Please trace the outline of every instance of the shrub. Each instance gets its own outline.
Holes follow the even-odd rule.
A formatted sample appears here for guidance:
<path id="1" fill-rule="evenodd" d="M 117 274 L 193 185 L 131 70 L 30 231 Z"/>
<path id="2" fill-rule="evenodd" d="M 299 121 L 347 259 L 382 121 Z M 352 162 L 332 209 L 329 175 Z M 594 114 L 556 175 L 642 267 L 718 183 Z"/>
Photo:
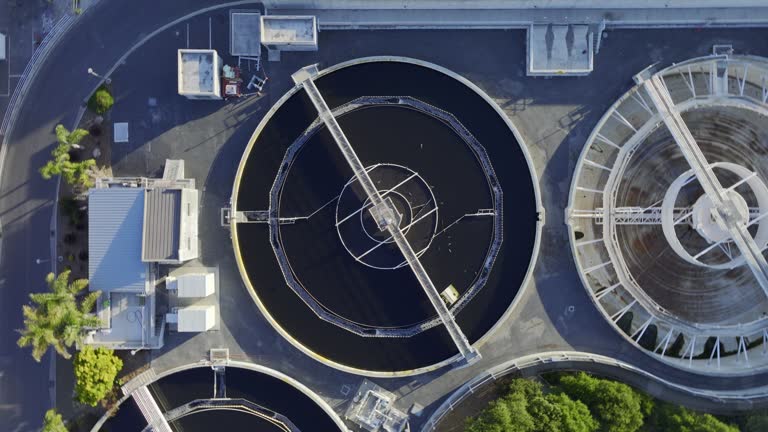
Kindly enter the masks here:
<path id="1" fill-rule="evenodd" d="M 97 137 L 101 136 L 102 132 L 102 127 L 99 125 L 92 125 L 88 130 L 90 135 L 96 137 Z"/>
<path id="2" fill-rule="evenodd" d="M 499 399 L 494 401 L 476 417 L 467 419 L 464 432 L 505 432 L 509 431 L 524 432 L 534 432 L 534 420 L 527 411 L 527 401 L 520 395 Z"/>
<path id="3" fill-rule="evenodd" d="M 710 414 L 698 413 L 683 407 L 669 404 L 662 404 L 657 409 L 657 429 L 667 432 L 739 432 L 738 428 L 725 424 Z"/>
<path id="4" fill-rule="evenodd" d="M 746 428 L 745 432 L 763 432 L 768 430 L 768 415 L 764 414 L 757 414 L 749 417 L 746 424 Z"/>
<path id="5" fill-rule="evenodd" d="M 70 224 L 75 225 L 81 223 L 82 217 L 81 219 L 82 214 L 80 210 L 81 202 L 71 197 L 66 197 L 59 200 L 59 205 L 62 212 L 69 220 Z"/>
<path id="6" fill-rule="evenodd" d="M 114 99 L 109 91 L 103 84 L 91 97 L 88 102 L 88 108 L 94 112 L 98 114 L 102 114 L 106 112 L 111 108 L 114 103 Z"/>
<path id="7" fill-rule="evenodd" d="M 475 418 L 469 419 L 466 423 L 465 432 L 543 432 L 547 431 L 570 432 L 592 432 L 596 430 L 598 425 L 586 405 L 581 402 L 573 400 L 563 393 L 552 393 L 544 394 L 541 385 L 537 382 L 524 379 L 514 379 L 509 387 L 509 391 L 507 395 L 493 402 Z"/>
<path id="8" fill-rule="evenodd" d="M 62 419 L 62 416 L 53 409 L 50 409 L 45 413 L 43 425 L 41 432 L 67 432 L 67 430 Z"/>
<path id="9" fill-rule="evenodd" d="M 601 425 L 601 430 L 615 432 L 635 432 L 642 427 L 645 413 L 652 409 L 652 404 L 648 397 L 637 392 L 627 385 L 622 383 L 596 378 L 582 372 L 577 374 L 564 376 L 560 379 L 560 385 L 564 392 L 573 398 L 579 400 L 588 406 L 592 413 Z"/>
<path id="10" fill-rule="evenodd" d="M 115 355 L 113 350 L 101 347 L 95 348 L 86 345 L 76 356 L 74 362 L 74 371 L 76 379 L 76 399 L 80 402 L 91 406 L 95 406 L 112 392 L 118 374 L 123 366 L 122 360 Z"/>

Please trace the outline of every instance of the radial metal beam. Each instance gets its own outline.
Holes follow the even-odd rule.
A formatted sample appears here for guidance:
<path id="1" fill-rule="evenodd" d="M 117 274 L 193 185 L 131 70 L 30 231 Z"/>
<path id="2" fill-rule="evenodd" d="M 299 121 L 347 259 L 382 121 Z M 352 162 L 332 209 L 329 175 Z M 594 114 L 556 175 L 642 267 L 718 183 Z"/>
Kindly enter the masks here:
<path id="1" fill-rule="evenodd" d="M 611 222 L 615 225 L 662 225 L 662 207 L 614 207 L 611 216 Z M 673 209 L 673 224 L 677 225 L 684 222 L 691 223 L 690 217 L 694 214 L 692 207 L 682 207 Z M 596 219 L 596 224 L 601 225 L 605 223 L 604 216 L 604 212 L 602 207 L 598 207 L 593 210 L 581 211 L 573 216 L 575 217 Z M 750 222 L 747 226 L 753 225 L 768 216 L 768 212 L 760 213 L 759 207 L 749 207 Z"/>
<path id="2" fill-rule="evenodd" d="M 678 111 L 667 88 L 660 75 L 656 74 L 643 81 L 643 86 L 685 158 L 693 170 L 696 177 L 715 208 L 714 215 L 723 226 L 728 230 L 733 241 L 744 257 L 747 264 L 763 290 L 768 296 L 768 263 L 743 221 L 746 215 L 739 215 L 740 210 L 720 182 Z M 723 86 L 722 80 L 712 82 L 719 88 Z M 720 71 L 714 70 L 716 78 Z"/>
<path id="3" fill-rule="evenodd" d="M 450 336 L 461 354 L 467 362 L 479 359 L 480 355 L 470 343 L 455 320 L 451 312 L 441 298 L 437 289 L 399 226 L 400 219 L 397 212 L 390 200 L 386 200 L 375 186 L 370 176 L 349 142 L 340 126 L 313 81 L 313 77 L 317 74 L 316 65 L 301 69 L 292 75 L 294 82 L 302 86 L 316 109 L 320 118 L 328 129 L 364 191 L 371 204 L 370 212 L 381 230 L 386 230 L 397 245 L 422 288 L 438 314 Z"/>
<path id="4" fill-rule="evenodd" d="M 159 407 L 156 401 L 146 386 L 141 386 L 132 393 L 132 396 L 143 416 L 144 416 L 148 426 L 144 429 L 155 432 L 173 432 L 162 411 Z"/>

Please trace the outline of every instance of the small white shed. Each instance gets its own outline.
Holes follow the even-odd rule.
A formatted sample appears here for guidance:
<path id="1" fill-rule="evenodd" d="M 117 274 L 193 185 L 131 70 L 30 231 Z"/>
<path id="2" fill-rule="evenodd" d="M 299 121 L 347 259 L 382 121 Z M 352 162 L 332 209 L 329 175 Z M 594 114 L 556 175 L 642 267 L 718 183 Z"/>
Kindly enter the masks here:
<path id="1" fill-rule="evenodd" d="M 175 276 L 170 276 L 167 280 L 167 288 L 170 290 L 176 290 L 178 298 L 203 298 L 215 293 L 215 281 L 213 273 L 192 273 Z"/>
<path id="2" fill-rule="evenodd" d="M 266 46 L 269 50 L 290 51 L 316 51 L 318 48 L 317 21 L 315 16 L 277 16 L 261 15 L 261 43 Z"/>
<path id="3" fill-rule="evenodd" d="M 218 55 L 216 50 L 210 49 L 178 49 L 178 93 L 190 99 L 221 99 L 220 82 L 220 71 L 222 67 L 222 60 Z"/>
<path id="4" fill-rule="evenodd" d="M 207 306 L 190 306 L 178 309 L 177 314 L 177 332 L 203 332 L 209 330 L 215 326 L 215 310 L 213 305 L 209 305 Z"/>
<path id="5" fill-rule="evenodd" d="M 5 34 L 1 33 L 0 34 L 0 61 L 5 60 L 7 55 L 6 50 L 6 38 Z"/>

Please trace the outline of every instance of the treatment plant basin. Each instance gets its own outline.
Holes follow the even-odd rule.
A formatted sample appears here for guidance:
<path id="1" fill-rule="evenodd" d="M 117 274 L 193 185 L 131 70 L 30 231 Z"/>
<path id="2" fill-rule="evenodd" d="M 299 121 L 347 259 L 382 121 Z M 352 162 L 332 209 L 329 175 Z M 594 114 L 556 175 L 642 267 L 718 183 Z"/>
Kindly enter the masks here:
<path id="1" fill-rule="evenodd" d="M 426 371 L 456 360 L 476 356 L 474 345 L 502 319 L 529 276 L 540 232 L 538 192 L 530 162 L 518 134 L 499 108 L 478 87 L 451 71 L 417 60 L 389 57 L 354 60 L 318 72 L 313 66 L 293 74 L 298 84 L 277 102 L 254 132 L 240 163 L 234 185 L 229 220 L 239 269 L 246 285 L 261 310 L 279 332 L 307 354 L 342 370 L 374 375 L 402 375 Z"/>
<path id="2" fill-rule="evenodd" d="M 768 59 L 714 55 L 680 63 L 659 71 L 648 69 L 634 78 L 638 84 L 619 100 L 600 121 L 582 153 L 573 181 L 568 215 L 573 252 L 585 286 L 606 318 L 630 341 L 656 357 L 677 366 L 711 374 L 745 374 L 768 365 L 768 280 L 763 252 L 768 244 L 768 188 L 764 182 L 768 175 L 768 103 Z"/>
<path id="3" fill-rule="evenodd" d="M 106 420 L 99 430 L 105 432 L 168 430 L 190 432 L 207 432 L 223 428 L 227 430 L 268 432 L 316 431 L 346 431 L 344 424 L 323 399 L 289 376 L 259 365 L 233 362 L 228 362 L 226 366 L 189 366 L 147 380 L 151 381 L 130 390 L 129 395 Z M 146 418 L 154 418 L 157 424 L 148 425 Z"/>

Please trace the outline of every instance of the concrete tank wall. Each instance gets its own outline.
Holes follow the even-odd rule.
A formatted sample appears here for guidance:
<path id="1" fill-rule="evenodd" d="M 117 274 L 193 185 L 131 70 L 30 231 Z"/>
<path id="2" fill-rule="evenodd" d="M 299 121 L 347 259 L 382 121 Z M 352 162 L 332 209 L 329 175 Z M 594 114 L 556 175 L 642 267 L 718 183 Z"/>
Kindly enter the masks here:
<path id="1" fill-rule="evenodd" d="M 613 0 L 264 0 L 263 4 L 268 9 L 278 8 L 285 9 L 423 9 L 616 9 L 693 8 L 699 9 L 703 8 L 766 7 L 766 0 L 637 0 L 630 2 L 624 2 Z"/>

